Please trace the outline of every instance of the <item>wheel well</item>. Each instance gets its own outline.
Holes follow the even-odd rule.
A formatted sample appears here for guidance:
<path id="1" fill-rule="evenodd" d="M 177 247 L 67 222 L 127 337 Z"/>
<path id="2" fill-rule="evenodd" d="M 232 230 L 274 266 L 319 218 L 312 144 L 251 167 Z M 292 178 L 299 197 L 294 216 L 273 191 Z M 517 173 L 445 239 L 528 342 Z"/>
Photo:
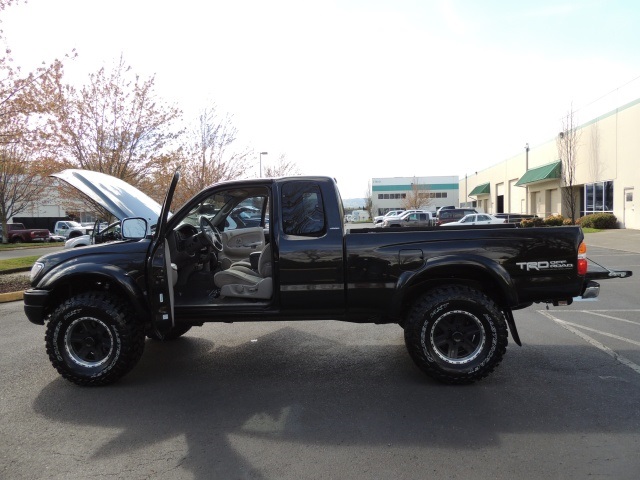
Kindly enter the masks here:
<path id="1" fill-rule="evenodd" d="M 71 232 L 69 235 L 69 239 L 78 237 L 82 235 L 82 233 L 80 232 Z"/>
<path id="2" fill-rule="evenodd" d="M 124 287 L 114 280 L 104 276 L 86 274 L 88 275 L 75 276 L 58 283 L 51 292 L 51 296 L 52 300 L 49 305 L 49 313 L 59 304 L 69 298 L 78 294 L 90 291 L 107 291 L 123 299 L 123 301 L 130 303 L 139 316 L 143 315 L 146 321 L 148 313 L 141 309 L 139 304 L 133 302 Z"/>
<path id="3" fill-rule="evenodd" d="M 509 303 L 503 290 L 496 279 L 484 270 L 478 267 L 460 266 L 446 266 L 429 271 L 426 277 L 422 278 L 411 286 L 404 295 L 402 310 L 402 318 L 406 318 L 408 310 L 415 301 L 422 295 L 430 290 L 447 285 L 464 285 L 475 289 L 483 293 L 493 300 L 500 308 L 506 308 Z"/>

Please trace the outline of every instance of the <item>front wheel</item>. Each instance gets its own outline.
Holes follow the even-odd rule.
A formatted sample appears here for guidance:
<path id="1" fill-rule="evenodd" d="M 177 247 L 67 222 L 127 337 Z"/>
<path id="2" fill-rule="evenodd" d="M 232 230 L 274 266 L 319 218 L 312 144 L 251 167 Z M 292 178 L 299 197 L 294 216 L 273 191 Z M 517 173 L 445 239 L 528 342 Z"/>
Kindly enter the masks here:
<path id="1" fill-rule="evenodd" d="M 79 294 L 65 301 L 55 309 L 49 320 L 45 338 L 47 353 L 52 364 L 62 377 L 76 384 L 86 386 L 98 386 L 112 383 L 128 373 L 138 362 L 143 352 L 145 339 L 143 326 L 135 318 L 133 310 L 129 304 L 121 298 L 106 292 L 89 292 Z"/>
<path id="2" fill-rule="evenodd" d="M 494 302 L 484 294 L 470 287 L 453 285 L 439 288 L 422 296 L 411 309 L 405 325 L 405 343 L 412 359 L 425 373 L 442 382 L 452 384 L 467 384 L 488 376 L 501 361 L 508 343 L 508 337 L 506 323 L 502 313 Z"/>

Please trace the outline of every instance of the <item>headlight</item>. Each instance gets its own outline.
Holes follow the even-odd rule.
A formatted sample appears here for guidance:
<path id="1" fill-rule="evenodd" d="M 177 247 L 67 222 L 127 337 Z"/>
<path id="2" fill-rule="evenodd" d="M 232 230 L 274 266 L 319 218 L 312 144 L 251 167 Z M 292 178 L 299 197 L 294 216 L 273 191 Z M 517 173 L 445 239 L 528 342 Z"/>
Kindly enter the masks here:
<path id="1" fill-rule="evenodd" d="M 44 268 L 44 264 L 40 262 L 35 262 L 30 272 L 30 281 L 33 282 L 34 280 L 42 270 Z"/>

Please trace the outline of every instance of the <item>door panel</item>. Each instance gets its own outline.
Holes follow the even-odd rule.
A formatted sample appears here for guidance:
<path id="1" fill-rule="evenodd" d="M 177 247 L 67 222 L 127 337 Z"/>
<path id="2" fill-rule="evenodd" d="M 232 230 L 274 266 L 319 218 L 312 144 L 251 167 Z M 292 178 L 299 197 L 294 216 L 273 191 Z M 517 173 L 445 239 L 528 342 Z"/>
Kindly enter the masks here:
<path id="1" fill-rule="evenodd" d="M 256 252 L 261 252 L 265 245 L 264 229 L 261 227 L 251 227 L 221 232 L 223 243 L 223 250 L 220 254 L 219 258 L 223 269 L 228 268 L 232 263 L 243 260 L 248 260 L 251 253 Z"/>
<path id="2" fill-rule="evenodd" d="M 177 170 L 174 175 L 163 203 L 154 238 L 150 245 L 147 258 L 146 272 L 151 314 L 152 327 L 160 338 L 174 326 L 174 300 L 173 296 L 174 274 L 171 261 L 169 244 L 165 237 L 167 220 L 171 203 L 180 175 Z"/>

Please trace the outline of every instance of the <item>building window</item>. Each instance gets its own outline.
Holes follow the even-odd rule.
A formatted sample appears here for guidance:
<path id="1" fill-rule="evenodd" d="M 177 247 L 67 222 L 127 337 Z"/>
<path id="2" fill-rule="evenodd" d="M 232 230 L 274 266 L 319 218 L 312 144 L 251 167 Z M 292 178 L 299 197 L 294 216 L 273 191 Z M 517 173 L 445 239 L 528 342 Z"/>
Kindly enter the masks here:
<path id="1" fill-rule="evenodd" d="M 584 214 L 586 215 L 594 213 L 609 212 L 613 213 L 613 181 L 608 181 L 604 182 L 598 182 L 590 184 L 585 184 L 584 188 L 585 208 Z"/>
<path id="2" fill-rule="evenodd" d="M 378 198 L 379 200 L 383 199 L 383 194 L 378 194 Z"/>

